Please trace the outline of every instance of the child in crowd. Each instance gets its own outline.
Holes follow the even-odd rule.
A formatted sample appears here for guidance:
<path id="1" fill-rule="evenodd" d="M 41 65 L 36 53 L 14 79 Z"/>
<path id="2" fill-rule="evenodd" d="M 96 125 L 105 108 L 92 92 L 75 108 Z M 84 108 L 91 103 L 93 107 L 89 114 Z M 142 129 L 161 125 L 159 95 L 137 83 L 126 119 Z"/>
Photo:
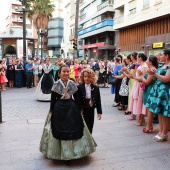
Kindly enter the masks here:
<path id="1" fill-rule="evenodd" d="M 5 87 L 5 83 L 8 82 L 8 81 L 5 75 L 5 68 L 3 67 L 1 68 L 0 69 L 0 80 L 1 90 L 6 90 Z"/>
<path id="2" fill-rule="evenodd" d="M 95 85 L 96 81 L 96 76 L 93 70 L 89 68 L 87 68 L 82 71 L 80 76 L 80 80 L 82 84 L 78 85 L 78 89 L 79 97 L 81 103 L 82 109 L 83 107 L 82 113 L 85 121 L 90 132 L 91 133 L 92 133 L 94 122 L 94 109 L 97 108 L 97 113 L 98 113 L 97 117 L 99 121 L 101 118 L 102 111 L 100 93 L 99 88 Z"/>

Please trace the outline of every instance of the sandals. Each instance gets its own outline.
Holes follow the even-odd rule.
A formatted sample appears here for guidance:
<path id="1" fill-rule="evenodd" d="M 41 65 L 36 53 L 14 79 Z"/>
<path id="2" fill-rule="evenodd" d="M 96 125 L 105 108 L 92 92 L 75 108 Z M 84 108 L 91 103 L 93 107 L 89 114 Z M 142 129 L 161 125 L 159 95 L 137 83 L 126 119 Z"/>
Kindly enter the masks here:
<path id="1" fill-rule="evenodd" d="M 159 137 L 159 135 L 155 138 L 157 142 L 160 142 L 167 141 L 168 135 L 165 135 L 161 133 Z M 162 138 L 162 136 L 163 136 L 163 137 Z"/>
<path id="2" fill-rule="evenodd" d="M 125 108 L 126 107 L 120 104 L 118 108 L 118 110 L 124 110 Z"/>
<path id="3" fill-rule="evenodd" d="M 117 103 L 112 105 L 114 106 L 112 107 L 116 107 L 120 105 L 119 103 Z"/>

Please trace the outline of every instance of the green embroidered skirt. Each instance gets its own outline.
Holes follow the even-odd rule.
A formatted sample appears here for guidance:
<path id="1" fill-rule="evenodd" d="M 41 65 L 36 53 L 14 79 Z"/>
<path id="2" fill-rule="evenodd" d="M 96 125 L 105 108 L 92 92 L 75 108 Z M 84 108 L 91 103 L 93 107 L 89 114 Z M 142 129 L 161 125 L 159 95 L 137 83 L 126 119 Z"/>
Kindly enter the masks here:
<path id="1" fill-rule="evenodd" d="M 62 160 L 67 160 L 78 159 L 86 156 L 94 152 L 95 152 L 97 144 L 96 144 L 89 131 L 84 121 L 84 134 L 82 138 L 77 140 L 58 140 L 53 137 L 51 128 L 50 119 L 50 115 L 48 114 L 46 119 L 44 127 L 43 132 L 40 143 L 40 151 L 44 154 L 49 158 L 51 159 Z"/>

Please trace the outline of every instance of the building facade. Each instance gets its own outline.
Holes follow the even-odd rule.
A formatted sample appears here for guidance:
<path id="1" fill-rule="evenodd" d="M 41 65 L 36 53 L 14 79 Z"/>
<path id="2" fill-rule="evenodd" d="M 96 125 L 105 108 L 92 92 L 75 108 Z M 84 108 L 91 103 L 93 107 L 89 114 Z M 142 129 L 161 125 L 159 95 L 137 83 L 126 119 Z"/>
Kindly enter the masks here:
<path id="1" fill-rule="evenodd" d="M 170 15 L 169 11 L 170 5 L 170 1 L 164 0 L 114 0 L 114 9 L 115 11 L 114 22 L 115 20 L 113 28 L 118 31 L 117 32 L 116 48 L 123 54 L 128 54 L 132 52 L 132 51 L 143 52 L 148 55 L 158 53 L 156 52 L 161 52 L 163 48 L 170 48 Z"/>
<path id="2" fill-rule="evenodd" d="M 51 0 L 51 4 L 54 4 L 55 6 L 55 11 L 53 13 L 53 18 L 51 19 L 50 20 L 48 24 L 48 29 L 47 44 L 49 52 L 49 55 L 51 55 L 55 57 L 60 57 L 61 45 L 63 34 L 63 4 L 63 0 Z"/>
<path id="3" fill-rule="evenodd" d="M 75 1 L 73 0 L 67 0 L 69 1 L 65 1 L 64 6 L 64 33 L 61 45 L 61 56 L 64 58 L 71 58 L 72 60 L 73 56 L 73 51 L 74 53 L 73 49 L 72 40 L 74 39 L 75 29 L 75 11 L 76 13 Z"/>
<path id="4" fill-rule="evenodd" d="M 114 15 L 113 4 L 114 0 L 88 0 L 90 1 L 85 1 L 83 2 L 85 3 L 80 6 L 79 29 L 79 33 L 78 31 L 80 49 L 78 50 L 82 51 L 84 59 L 94 58 L 98 58 L 100 59 L 105 58 L 110 59 L 114 57 L 116 48 L 115 45 L 115 32 L 113 29 L 114 21 L 113 19 Z"/>
<path id="5" fill-rule="evenodd" d="M 13 27 L 17 26 L 18 28 L 18 26 L 23 27 L 23 13 L 21 12 L 22 10 L 22 5 L 20 5 L 22 4 L 12 3 L 9 9 L 9 14 L 6 19 L 6 27 L 7 29 Z M 29 31 L 32 35 L 33 33 L 33 29 L 31 23 L 29 19 L 26 19 L 26 27 L 27 31 Z"/>

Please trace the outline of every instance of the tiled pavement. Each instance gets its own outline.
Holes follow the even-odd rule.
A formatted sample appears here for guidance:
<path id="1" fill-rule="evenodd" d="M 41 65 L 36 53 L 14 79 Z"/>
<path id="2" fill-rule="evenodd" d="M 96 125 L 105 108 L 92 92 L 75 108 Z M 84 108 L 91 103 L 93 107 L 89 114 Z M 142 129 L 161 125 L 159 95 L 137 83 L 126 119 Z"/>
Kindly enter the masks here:
<path id="1" fill-rule="evenodd" d="M 134 125 L 134 121 L 128 121 L 126 116 L 124 116 L 122 112 L 112 107 L 114 95 L 110 95 L 109 89 L 101 89 L 103 116 L 101 121 L 95 120 L 95 125 L 93 135 L 98 145 L 96 152 L 87 157 L 77 160 L 72 160 L 70 166 L 64 165 L 62 161 L 56 161 L 47 159 L 43 154 L 39 152 L 39 143 L 44 123 L 44 121 L 49 109 L 49 102 L 39 102 L 34 99 L 35 88 L 30 89 L 23 88 L 19 89 L 8 89 L 2 92 L 2 100 L 3 122 L 0 126 L 0 170 L 58 170 L 63 170 L 70 169 L 77 170 L 81 169 L 86 170 L 150 170 L 170 170 L 170 137 L 168 142 L 158 143 L 153 140 L 153 137 L 158 130 L 158 124 L 154 125 L 154 134 L 142 134 L 142 127 L 137 127 Z"/>

